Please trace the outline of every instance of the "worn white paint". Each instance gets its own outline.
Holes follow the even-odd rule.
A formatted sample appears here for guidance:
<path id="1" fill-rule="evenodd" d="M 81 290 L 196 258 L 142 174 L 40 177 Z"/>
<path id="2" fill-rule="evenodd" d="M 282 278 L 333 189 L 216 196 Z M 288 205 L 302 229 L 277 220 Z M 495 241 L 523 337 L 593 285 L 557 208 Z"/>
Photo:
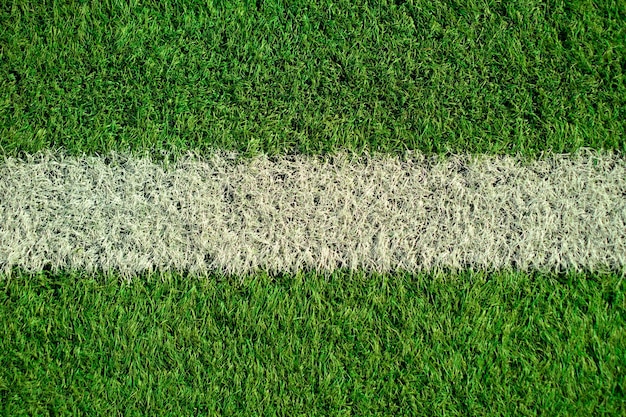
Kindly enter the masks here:
<path id="1" fill-rule="evenodd" d="M 457 156 L 438 161 L 415 153 L 402 158 L 383 156 L 357 158 L 340 155 L 324 160 L 318 157 L 238 158 L 221 153 L 202 158 L 188 154 L 166 167 L 147 158 L 112 155 L 106 157 L 70 157 L 49 152 L 18 160 L 10 158 L 0 161 L 0 271 L 7 273 L 16 267 L 28 271 L 51 270 L 116 271 L 127 277 L 146 271 L 173 270 L 200 273 L 211 271 L 240 274 L 262 269 L 280 273 L 301 270 L 328 271 L 341 268 L 386 272 L 397 270 L 424 271 L 440 268 L 453 269 L 581 270 L 622 269 L 626 266 L 626 163 L 620 155 L 584 150 L 575 156 L 551 155 L 532 162 L 513 157 Z"/>

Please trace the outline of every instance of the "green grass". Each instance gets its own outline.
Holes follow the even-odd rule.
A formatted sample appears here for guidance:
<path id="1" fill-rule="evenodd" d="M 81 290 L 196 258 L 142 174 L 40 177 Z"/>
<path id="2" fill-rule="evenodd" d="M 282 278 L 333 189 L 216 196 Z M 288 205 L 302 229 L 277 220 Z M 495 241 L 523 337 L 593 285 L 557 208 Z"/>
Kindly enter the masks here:
<path id="1" fill-rule="evenodd" d="M 323 153 L 337 150 L 399 152 L 412 148 L 429 153 L 469 152 L 538 154 L 542 151 L 569 152 L 582 146 L 626 151 L 626 1 L 371 1 L 161 1 L 33 1 L 3 1 L 0 7 L 0 153 L 9 156 L 58 146 L 71 153 L 101 153 L 112 150 L 180 151 L 184 150 L 235 149 L 246 154 L 295 152 Z"/>
<path id="2" fill-rule="evenodd" d="M 616 275 L 529 275 L 513 273 L 479 273 L 381 276 L 337 273 L 327 277 L 313 274 L 271 277 L 261 274 L 241 280 L 212 276 L 207 281 L 185 276 L 142 277 L 123 285 L 117 278 L 53 275 L 19 275 L 0 283 L 0 341 L 0 415 L 36 415 L 304 415 L 622 415 L 626 409 L 626 290 L 623 278 Z"/>
<path id="3" fill-rule="evenodd" d="M 406 149 L 442 154 L 461 152 L 536 155 L 544 151 L 571 152 L 582 146 L 626 153 L 626 1 L 304 1 L 43 1 L 0 1 L 0 156 L 14 156 L 57 147 L 70 154 L 101 154 L 110 151 L 147 151 L 155 157 L 189 150 L 233 149 L 246 155 L 294 152 L 310 154 L 338 151 L 402 153 Z M 507 415 L 626 415 L 626 304 L 624 275 L 484 273 L 417 275 L 334 274 L 328 278 L 313 274 L 269 277 L 261 273 L 239 282 L 233 277 L 143 276 L 126 285 L 115 277 L 41 273 L 37 275 L 0 276 L 0 415 Z"/>

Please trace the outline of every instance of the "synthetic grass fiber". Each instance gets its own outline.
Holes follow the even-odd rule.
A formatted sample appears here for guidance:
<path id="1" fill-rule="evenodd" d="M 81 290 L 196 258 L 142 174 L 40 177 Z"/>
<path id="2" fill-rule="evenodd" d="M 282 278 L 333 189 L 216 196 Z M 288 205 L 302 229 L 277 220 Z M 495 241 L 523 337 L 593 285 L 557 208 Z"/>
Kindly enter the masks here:
<path id="1" fill-rule="evenodd" d="M 556 275 L 512 273 L 410 274 L 383 275 L 335 272 L 329 276 L 298 274 L 269 277 L 262 273 L 242 282 L 213 275 L 206 280 L 176 275 L 138 277 L 129 284 L 120 284 L 119 279 L 67 274 L 18 275 L 0 282 L 0 341 L 0 414 L 13 415 L 243 415 L 327 416 L 331 415 L 444 416 L 481 415 L 504 416 L 582 416 L 623 415 L 626 408 L 624 372 L 626 368 L 626 283 L 619 275 L 578 274 Z"/>
<path id="2" fill-rule="evenodd" d="M 430 0 L 254 0 L 0 0 L 0 416 L 117 415 L 455 416 L 626 415 L 626 333 L 624 192 L 626 137 L 626 2 L 622 0 Z"/>
<path id="3" fill-rule="evenodd" d="M 452 270 L 467 268 L 562 271 L 571 270 L 623 270 L 626 266 L 626 161 L 614 155 L 587 150 L 575 156 L 553 155 L 529 162 L 511 157 L 451 157 L 441 161 L 418 154 L 402 158 L 388 156 L 352 158 L 342 154 L 325 159 L 302 156 L 242 159 L 218 153 L 204 160 L 190 155 L 166 167 L 143 158 L 116 155 L 80 158 L 44 153 L 26 160 L 6 159 L 0 168 L 0 245 L 0 266 L 7 274 L 14 266 L 29 271 L 53 270 L 116 271 L 126 276 L 155 270 L 200 273 L 248 274 L 260 270 L 276 273 L 308 270 L 329 272 L 341 268 L 374 272 Z"/>
<path id="4" fill-rule="evenodd" d="M 623 0 L 424 1 L 302 0 L 234 1 L 115 0 L 95 1 L 3 0 L 0 4 L 0 152 L 14 156 L 59 147 L 72 154 L 143 150 L 176 152 L 217 148 L 248 154 L 323 153 L 338 150 L 402 153 L 408 148 L 428 153 L 538 154 L 543 151 L 572 152 L 581 147 L 626 151 L 626 4 Z"/>

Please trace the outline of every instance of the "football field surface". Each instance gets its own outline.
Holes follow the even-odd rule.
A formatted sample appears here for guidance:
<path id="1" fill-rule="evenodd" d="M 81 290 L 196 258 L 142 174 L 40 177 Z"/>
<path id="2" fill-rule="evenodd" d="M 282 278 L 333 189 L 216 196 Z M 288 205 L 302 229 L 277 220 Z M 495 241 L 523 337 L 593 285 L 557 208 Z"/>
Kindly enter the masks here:
<path id="1" fill-rule="evenodd" d="M 626 159 L 626 3 L 622 1 L 543 1 L 152 0 L 0 0 L 0 415 L 397 416 L 620 416 L 626 414 Z"/>

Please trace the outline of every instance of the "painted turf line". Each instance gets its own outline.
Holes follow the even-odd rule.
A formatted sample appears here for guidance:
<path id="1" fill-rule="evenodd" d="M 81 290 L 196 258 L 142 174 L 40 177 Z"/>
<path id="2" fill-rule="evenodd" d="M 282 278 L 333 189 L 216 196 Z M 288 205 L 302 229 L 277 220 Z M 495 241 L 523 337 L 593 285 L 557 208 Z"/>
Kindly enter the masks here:
<path id="1" fill-rule="evenodd" d="M 128 277 L 141 272 L 173 270 L 200 273 L 211 271 L 241 274 L 263 269 L 278 273 L 305 270 L 327 271 L 342 268 L 387 272 L 397 270 L 426 271 L 438 268 L 458 269 L 577 270 L 623 269 L 626 265 L 626 162 L 617 155 L 584 150 L 575 156 L 552 155 L 529 163 L 513 157 L 452 157 L 441 163 L 416 153 L 406 157 L 363 157 L 356 159 L 341 154 L 325 161 L 315 157 L 296 157 L 237 159 L 221 152 L 203 159 L 189 154 L 166 167 L 147 158 L 112 155 L 105 157 L 71 157 L 47 152 L 23 159 L 5 158 L 0 164 L 0 271 L 8 273 L 15 267 L 30 271 L 51 270 L 116 271 Z"/>

